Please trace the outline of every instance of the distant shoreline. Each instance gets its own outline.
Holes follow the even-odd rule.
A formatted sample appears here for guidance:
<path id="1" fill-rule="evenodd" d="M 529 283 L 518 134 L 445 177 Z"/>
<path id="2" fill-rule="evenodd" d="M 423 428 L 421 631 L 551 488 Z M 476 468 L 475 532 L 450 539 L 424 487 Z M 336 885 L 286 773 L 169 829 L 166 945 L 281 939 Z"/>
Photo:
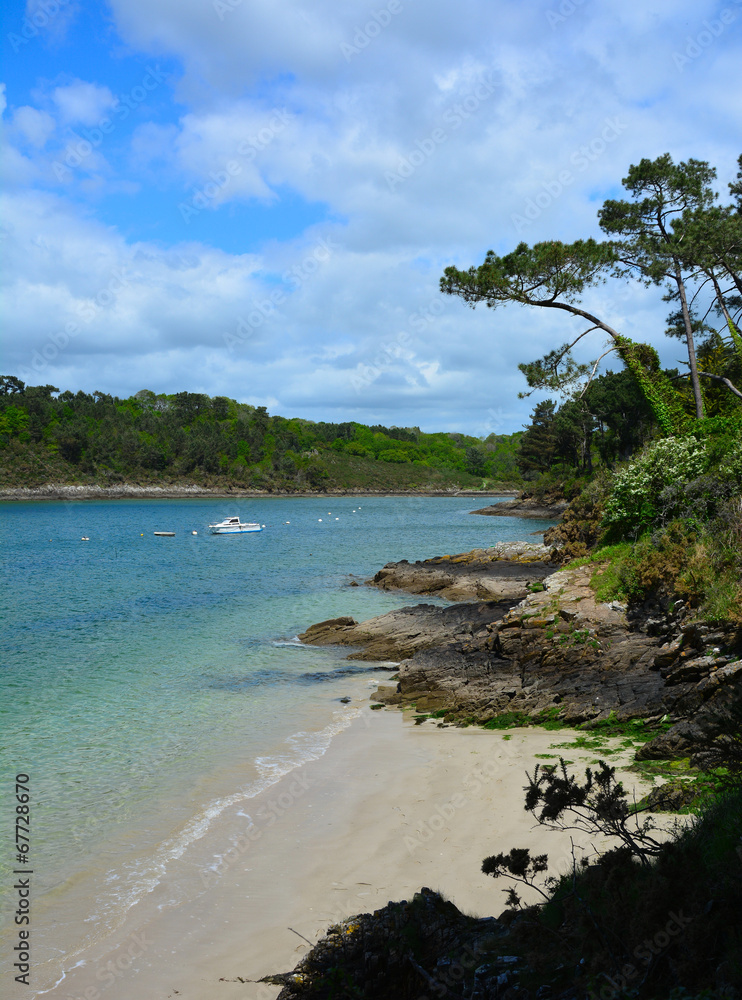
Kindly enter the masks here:
<path id="1" fill-rule="evenodd" d="M 108 499 L 236 499 L 352 497 L 408 496 L 453 497 L 517 497 L 519 490 L 408 490 L 330 489 L 319 491 L 271 491 L 216 487 L 184 486 L 140 486 L 127 484 L 105 487 L 90 485 L 65 485 L 49 484 L 37 487 L 8 487 L 0 489 L 0 501 L 62 500 L 73 501 Z"/>

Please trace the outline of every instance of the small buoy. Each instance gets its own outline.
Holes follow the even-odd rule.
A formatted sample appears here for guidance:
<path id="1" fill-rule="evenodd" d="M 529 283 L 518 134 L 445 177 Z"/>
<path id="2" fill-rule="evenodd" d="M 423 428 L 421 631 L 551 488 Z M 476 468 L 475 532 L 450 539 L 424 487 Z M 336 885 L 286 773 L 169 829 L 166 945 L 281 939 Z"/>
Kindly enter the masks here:
<path id="1" fill-rule="evenodd" d="M 320 522 L 321 524 L 322 520 L 321 517 L 319 520 L 318 518 L 318 522 Z"/>
<path id="2" fill-rule="evenodd" d="M 140 537 L 143 537 L 143 533 L 140 533 Z"/>
<path id="3" fill-rule="evenodd" d="M 192 535 L 194 535 L 194 536 L 198 534 L 198 532 L 194 530 L 192 531 Z"/>
<path id="4" fill-rule="evenodd" d="M 335 520 L 338 521 L 339 519 L 339 517 L 336 517 Z"/>
<path id="5" fill-rule="evenodd" d="M 288 524 L 292 523 L 289 521 L 284 522 L 287 524 Z"/>
<path id="6" fill-rule="evenodd" d="M 264 528 L 267 526 L 264 524 L 263 523 L 262 528 Z"/>

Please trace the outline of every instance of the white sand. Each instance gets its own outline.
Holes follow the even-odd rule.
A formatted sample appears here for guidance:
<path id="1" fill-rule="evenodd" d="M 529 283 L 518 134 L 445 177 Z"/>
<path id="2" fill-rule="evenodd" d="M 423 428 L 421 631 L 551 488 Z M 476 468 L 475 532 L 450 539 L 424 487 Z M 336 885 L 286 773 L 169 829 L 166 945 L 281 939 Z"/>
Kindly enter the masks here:
<path id="1" fill-rule="evenodd" d="M 596 753 L 549 749 L 570 739 L 570 731 L 514 730 L 506 734 L 475 729 L 438 728 L 432 721 L 418 727 L 395 711 L 372 712 L 365 706 L 358 721 L 335 739 L 324 757 L 297 769 L 251 804 L 252 828 L 245 817 L 227 817 L 167 876 L 190 880 L 192 900 L 175 904 L 166 881 L 131 911 L 125 928 L 103 943 L 46 996 L 94 1000 L 177 997 L 181 1000 L 272 1000 L 279 988 L 235 981 L 290 970 L 309 948 L 299 935 L 315 942 L 329 925 L 351 915 L 380 908 L 390 900 L 408 899 L 423 885 L 439 890 L 463 910 L 479 916 L 499 914 L 504 908 L 504 884 L 481 874 L 483 857 L 518 846 L 549 854 L 550 874 L 571 867 L 570 835 L 538 828 L 523 806 L 526 768 L 532 770 L 538 753 L 564 754 L 580 769 Z M 220 837 L 225 851 L 240 837 L 217 875 L 207 868 Z M 629 788 L 635 777 L 622 775 Z"/>

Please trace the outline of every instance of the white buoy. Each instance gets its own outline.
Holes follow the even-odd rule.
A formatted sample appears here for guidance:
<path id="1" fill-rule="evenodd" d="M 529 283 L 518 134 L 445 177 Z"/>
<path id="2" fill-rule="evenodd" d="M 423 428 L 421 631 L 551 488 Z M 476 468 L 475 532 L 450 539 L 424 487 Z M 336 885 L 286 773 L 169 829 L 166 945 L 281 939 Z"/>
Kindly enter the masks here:
<path id="1" fill-rule="evenodd" d="M 336 517 L 335 520 L 338 521 L 339 519 L 339 517 Z"/>
<path id="2" fill-rule="evenodd" d="M 321 523 L 322 521 L 321 517 L 319 520 L 318 518 L 318 522 Z"/>
<path id="3" fill-rule="evenodd" d="M 192 531 L 192 535 L 194 535 L 194 536 L 198 534 L 198 532 L 194 530 Z"/>

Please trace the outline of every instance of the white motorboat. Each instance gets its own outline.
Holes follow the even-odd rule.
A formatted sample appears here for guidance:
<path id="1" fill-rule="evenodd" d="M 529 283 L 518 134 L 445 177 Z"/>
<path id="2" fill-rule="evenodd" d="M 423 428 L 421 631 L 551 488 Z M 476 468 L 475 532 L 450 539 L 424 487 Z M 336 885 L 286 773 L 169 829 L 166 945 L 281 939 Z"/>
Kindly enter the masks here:
<path id="1" fill-rule="evenodd" d="M 262 526 L 258 523 L 244 523 L 240 521 L 239 517 L 229 517 L 218 523 L 208 525 L 211 532 L 216 534 L 233 533 L 253 532 L 262 530 Z"/>

